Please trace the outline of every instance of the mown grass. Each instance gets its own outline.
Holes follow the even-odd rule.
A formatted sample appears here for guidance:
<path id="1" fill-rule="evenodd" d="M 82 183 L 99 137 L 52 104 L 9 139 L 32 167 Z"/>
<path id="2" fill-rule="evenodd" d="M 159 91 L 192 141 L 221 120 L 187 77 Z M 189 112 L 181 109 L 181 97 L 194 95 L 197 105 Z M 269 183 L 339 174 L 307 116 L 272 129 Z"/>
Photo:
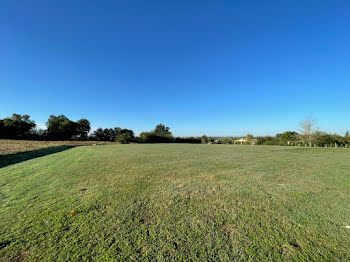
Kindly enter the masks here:
<path id="1" fill-rule="evenodd" d="M 313 149 L 260 146 L 202 145 L 160 144 L 156 145 L 116 145 L 96 147 L 78 147 L 0 169 L 0 261 L 76 261 L 163 260 L 230 261 L 234 260 L 253 261 L 279 261 L 284 260 L 307 261 L 350 261 L 350 230 L 341 226 L 350 225 L 350 149 Z M 73 209 L 77 215 L 70 215 Z"/>
<path id="2" fill-rule="evenodd" d="M 42 141 L 20 140 L 0 139 L 0 156 L 5 155 L 25 152 L 39 150 L 45 148 L 51 147 L 70 146 L 72 147 L 77 146 L 87 146 L 96 144 L 100 144 L 104 145 L 109 144 L 116 144 L 115 142 L 97 141 Z"/>
<path id="3" fill-rule="evenodd" d="M 41 157 L 51 154 L 57 153 L 71 148 L 74 146 L 70 146 L 60 145 L 62 146 L 48 147 L 42 148 L 34 150 L 3 155 L 4 154 L 0 154 L 0 168 L 10 165 L 18 163 L 29 160 L 34 158 Z"/>

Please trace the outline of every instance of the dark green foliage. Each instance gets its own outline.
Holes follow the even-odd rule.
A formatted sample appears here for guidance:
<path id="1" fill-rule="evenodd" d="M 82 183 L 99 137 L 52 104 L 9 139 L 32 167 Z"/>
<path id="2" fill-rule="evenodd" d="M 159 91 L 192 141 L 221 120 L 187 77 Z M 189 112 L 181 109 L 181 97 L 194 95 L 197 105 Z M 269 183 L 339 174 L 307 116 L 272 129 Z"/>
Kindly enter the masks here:
<path id="1" fill-rule="evenodd" d="M 335 137 L 331 135 L 324 132 L 316 132 L 315 137 L 315 141 L 313 142 L 317 145 L 322 146 L 326 146 L 333 145 L 335 142 Z"/>
<path id="2" fill-rule="evenodd" d="M 171 131 L 170 133 L 170 128 L 165 126 L 166 125 L 161 124 L 158 124 L 155 128 L 153 132 L 158 135 L 161 136 L 166 136 L 171 137 L 172 135 Z"/>
<path id="3" fill-rule="evenodd" d="M 0 138 L 6 138 L 7 133 L 6 128 L 5 128 L 3 119 L 0 119 Z"/>
<path id="4" fill-rule="evenodd" d="M 33 129 L 32 131 L 31 129 L 29 136 L 27 138 L 30 140 L 34 140 L 41 141 L 48 140 L 47 134 L 47 130 L 41 129 Z"/>
<path id="5" fill-rule="evenodd" d="M 79 140 L 84 140 L 84 141 L 88 140 L 88 133 L 89 133 L 91 128 L 90 126 L 90 122 L 86 119 L 81 119 L 77 121 L 78 136 Z"/>
<path id="6" fill-rule="evenodd" d="M 271 136 L 265 136 L 263 137 L 257 137 L 256 140 L 257 138 L 257 143 L 255 144 L 260 145 L 278 145 L 278 142 L 276 138 Z"/>
<path id="7" fill-rule="evenodd" d="M 56 116 L 52 115 L 51 114 L 46 124 L 47 126 L 47 134 L 49 139 L 52 140 L 71 140 L 75 138 L 78 134 L 78 125 L 77 123 L 72 121 L 65 116 L 63 115 Z"/>
<path id="8" fill-rule="evenodd" d="M 277 134 L 276 137 L 277 140 L 283 143 L 287 143 L 286 144 L 289 142 L 296 141 L 298 140 L 300 135 L 296 132 L 292 131 L 287 131 L 281 134 Z"/>
<path id="9" fill-rule="evenodd" d="M 153 132 L 142 132 L 138 138 L 135 142 L 144 143 L 182 143 L 197 144 L 201 143 L 201 139 L 197 137 L 175 137 L 163 136 L 156 134 Z"/>
<path id="10" fill-rule="evenodd" d="M 119 127 L 115 127 L 114 130 L 115 136 L 117 137 L 120 133 L 121 135 L 121 130 L 123 130 Z"/>
<path id="11" fill-rule="evenodd" d="M 149 132 L 143 132 L 140 134 L 139 141 L 141 143 L 170 143 L 174 141 L 174 137 L 173 139 L 172 134 L 170 131 L 170 128 L 162 124 L 158 124 L 153 131 Z"/>
<path id="12" fill-rule="evenodd" d="M 170 136 L 164 136 L 157 134 L 153 132 L 142 132 L 140 135 L 139 142 L 144 143 L 169 143 L 173 142 L 173 138 Z"/>
<path id="13" fill-rule="evenodd" d="M 89 136 L 89 134 L 91 127 L 89 120 L 85 119 L 81 119 L 75 122 L 63 115 L 50 115 L 50 116 L 46 124 L 47 128 L 46 130 L 38 129 L 40 130 L 35 129 L 35 122 L 31 120 L 28 115 L 13 114 L 13 116 L 4 119 L 0 119 L 0 139 L 20 139 L 43 140 L 79 140 L 84 141 L 88 140 L 107 141 L 115 141 L 120 134 L 123 137 L 119 138 L 119 142 L 124 143 L 128 143 L 134 141 L 134 131 L 127 129 L 121 129 L 120 127 L 110 128 L 104 128 L 106 129 L 99 128 Z M 169 128 L 161 125 L 156 126 L 157 133 L 158 133 L 162 136 L 171 135 Z"/>
<path id="14" fill-rule="evenodd" d="M 174 137 L 170 131 L 170 127 L 168 127 L 163 124 L 158 124 L 152 132 L 142 132 L 139 137 L 135 138 L 133 130 L 123 129 L 119 127 L 111 128 L 99 128 L 89 135 L 91 127 L 89 120 L 85 119 L 81 119 L 75 122 L 63 115 L 55 116 L 51 115 L 46 124 L 48 130 L 39 130 L 35 129 L 36 125 L 34 121 L 32 121 L 28 115 L 13 114 L 12 117 L 8 117 L 0 120 L 0 139 L 15 139 L 38 140 L 77 140 L 84 141 L 89 140 L 118 142 L 121 143 L 128 143 L 132 142 L 143 143 L 205 143 L 212 142 L 216 144 L 231 144 L 238 138 L 228 137 L 208 137 L 204 135 L 200 138 L 194 137 Z M 257 137 L 256 145 L 279 145 L 286 146 L 290 145 L 309 146 L 331 146 L 350 147 L 350 136 L 348 130 L 344 137 L 336 134 L 329 134 L 325 132 L 315 131 L 311 134 L 307 134 L 308 139 L 294 131 L 286 131 L 286 132 L 272 136 Z M 248 144 L 252 143 L 253 135 L 248 134 L 246 137 Z"/>
<path id="15" fill-rule="evenodd" d="M 119 127 L 115 127 L 114 129 L 110 128 L 104 128 L 106 129 L 100 128 L 96 129 L 90 136 L 90 140 L 101 141 L 116 141 L 120 143 L 129 143 L 134 141 L 134 133 L 132 130 L 126 129 L 122 129 Z"/>
<path id="16" fill-rule="evenodd" d="M 118 129 L 119 132 L 118 133 L 116 137 L 116 141 L 120 143 L 125 144 L 130 143 L 134 141 L 134 132 L 132 130 L 126 129 Z"/>
<path id="17" fill-rule="evenodd" d="M 8 117 L 1 120 L 0 121 L 0 138 L 17 139 L 26 139 L 30 136 L 30 132 L 34 129 L 36 125 L 34 121 L 30 120 L 30 116 L 28 115 L 13 114 L 12 117 Z"/>
<path id="18" fill-rule="evenodd" d="M 123 144 L 127 144 L 131 142 L 133 142 L 134 137 L 129 135 L 130 134 L 124 133 L 122 134 L 121 134 L 117 137 L 116 141 Z"/>
<path id="19" fill-rule="evenodd" d="M 176 143 L 183 143 L 196 144 L 200 144 L 202 142 L 201 139 L 202 138 L 196 137 L 177 137 L 175 138 L 174 138 L 173 142 Z"/>
<path id="20" fill-rule="evenodd" d="M 292 131 L 287 131 L 281 134 L 277 134 L 275 137 L 269 136 L 261 137 L 257 137 L 257 144 L 260 145 L 289 145 L 290 142 L 295 142 L 299 140 L 300 139 L 300 135 L 296 132 Z"/>
<path id="21" fill-rule="evenodd" d="M 103 129 L 104 128 L 97 128 L 90 136 L 90 140 L 101 141 L 115 141 L 116 137 L 115 131 L 111 128 L 107 128 Z"/>

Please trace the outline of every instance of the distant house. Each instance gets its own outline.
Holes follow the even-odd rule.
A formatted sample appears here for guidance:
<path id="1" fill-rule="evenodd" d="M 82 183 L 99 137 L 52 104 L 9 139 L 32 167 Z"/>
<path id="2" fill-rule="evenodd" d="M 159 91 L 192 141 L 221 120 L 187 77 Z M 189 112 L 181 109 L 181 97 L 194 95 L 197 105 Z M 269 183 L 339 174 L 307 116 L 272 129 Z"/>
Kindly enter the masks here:
<path id="1" fill-rule="evenodd" d="M 235 139 L 234 144 L 247 144 L 247 139 L 245 138 L 241 138 L 236 140 Z M 252 145 L 256 144 L 257 140 L 255 139 L 251 139 L 251 145 Z"/>

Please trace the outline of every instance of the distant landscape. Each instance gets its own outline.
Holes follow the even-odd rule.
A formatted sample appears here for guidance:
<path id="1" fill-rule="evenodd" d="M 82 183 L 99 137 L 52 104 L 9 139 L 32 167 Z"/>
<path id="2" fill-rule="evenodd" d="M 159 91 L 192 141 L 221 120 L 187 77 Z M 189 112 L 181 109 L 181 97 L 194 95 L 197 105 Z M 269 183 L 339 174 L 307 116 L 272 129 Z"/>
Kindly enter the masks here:
<path id="1" fill-rule="evenodd" d="M 289 131 L 273 136 L 262 136 L 254 137 L 253 134 L 247 134 L 243 137 L 209 137 L 205 135 L 197 137 L 174 137 L 169 127 L 162 124 L 157 125 L 154 130 L 141 132 L 139 136 L 135 136 L 134 130 L 119 127 L 107 128 L 98 128 L 92 132 L 90 121 L 86 119 L 81 119 L 75 122 L 63 115 L 54 116 L 52 114 L 46 122 L 46 129 L 37 129 L 35 121 L 31 120 L 29 115 L 14 114 L 10 117 L 0 119 L 0 139 L 17 139 L 28 140 L 51 141 L 93 141 L 116 142 L 124 144 L 131 143 L 199 143 L 230 144 L 267 145 L 295 146 L 316 147 L 344 147 L 348 148 L 350 145 L 350 133 L 347 131 L 343 136 L 336 134 L 329 134 L 320 130 L 317 125 L 317 121 L 310 116 L 300 123 L 298 132 L 294 131 Z"/>
<path id="2" fill-rule="evenodd" d="M 75 122 L 64 116 L 49 116 L 46 130 L 37 130 L 35 122 L 26 115 L 13 114 L 13 116 L 0 120 L 1 135 L 0 144 L 0 229 L 0 261 L 60 261 L 161 260 L 218 260 L 222 261 L 237 260 L 293 260 L 308 261 L 349 260 L 350 226 L 348 203 L 350 199 L 349 154 L 349 136 L 332 135 L 319 131 L 316 121 L 309 117 L 300 123 L 300 132 L 291 131 L 268 137 L 255 137 L 249 133 L 243 137 L 173 137 L 169 127 L 162 124 L 157 125 L 154 130 L 144 132 L 135 137 L 133 130 L 118 128 L 100 128 L 90 133 L 90 122 L 84 118 Z"/>

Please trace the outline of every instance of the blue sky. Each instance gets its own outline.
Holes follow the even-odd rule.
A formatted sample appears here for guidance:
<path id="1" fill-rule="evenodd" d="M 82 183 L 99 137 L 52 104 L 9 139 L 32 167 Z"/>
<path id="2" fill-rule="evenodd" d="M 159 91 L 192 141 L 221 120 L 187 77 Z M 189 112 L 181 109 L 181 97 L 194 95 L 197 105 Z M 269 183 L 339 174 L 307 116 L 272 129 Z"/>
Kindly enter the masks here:
<path id="1" fill-rule="evenodd" d="M 156 124 L 163 123 L 170 126 L 175 135 L 184 136 L 196 135 L 239 136 L 249 132 L 255 135 L 267 135 L 289 130 L 296 130 L 300 121 L 311 114 L 318 120 L 322 130 L 344 134 L 350 127 L 350 1 L 342 1 L 170 1 L 35 1 L 2 0 L 0 4 L 0 119 L 13 113 L 28 114 L 39 124 L 44 124 L 50 114 L 63 114 L 74 120 L 89 118 L 93 127 L 110 127 L 119 126 L 132 129 L 137 132 L 153 129 Z"/>

